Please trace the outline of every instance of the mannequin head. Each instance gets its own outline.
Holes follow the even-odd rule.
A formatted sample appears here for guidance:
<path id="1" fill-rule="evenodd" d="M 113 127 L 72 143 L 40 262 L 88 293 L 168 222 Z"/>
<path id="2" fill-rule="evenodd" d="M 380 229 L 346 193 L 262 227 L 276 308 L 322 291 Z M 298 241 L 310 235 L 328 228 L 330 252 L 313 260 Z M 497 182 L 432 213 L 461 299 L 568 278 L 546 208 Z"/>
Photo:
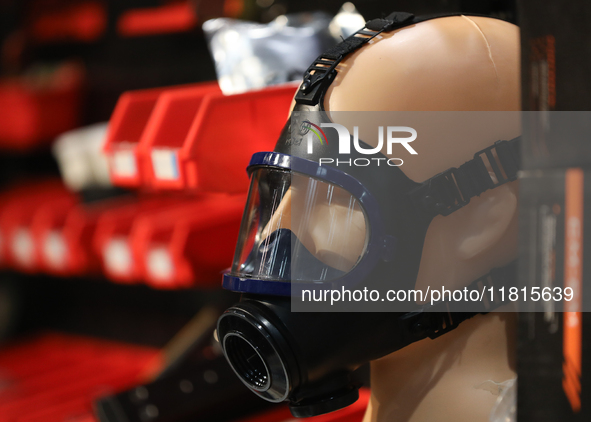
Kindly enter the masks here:
<path id="1" fill-rule="evenodd" d="M 513 25 L 493 19 L 458 16 L 422 21 L 404 13 L 370 22 L 367 27 L 373 31 L 385 30 L 355 51 L 360 41 L 351 38 L 315 61 L 296 97 L 298 103 L 273 152 L 256 153 L 250 164 L 252 183 L 232 272 L 224 276 L 225 288 L 245 293 L 240 303 L 224 312 L 217 325 L 224 352 L 236 372 L 253 391 L 269 401 L 290 400 L 293 415 L 310 416 L 346 406 L 356 399 L 348 372 L 366 361 L 393 355 L 410 344 L 420 348 L 424 339 L 445 333 L 479 311 L 456 313 L 447 321 L 445 312 L 430 313 L 413 305 L 412 312 L 293 313 L 288 295 L 297 298 L 297 290 L 310 284 L 322 289 L 352 282 L 396 280 L 401 285 L 459 288 L 514 260 L 517 199 L 516 185 L 504 182 L 516 179 L 516 167 L 499 170 L 494 162 L 473 160 L 475 152 L 485 149 L 497 151 L 495 141 L 512 139 L 521 133 L 518 113 L 519 102 L 518 31 Z M 391 114 L 366 113 L 352 124 L 341 112 L 386 111 L 399 113 L 395 120 L 420 134 L 412 145 L 420 154 L 405 157 L 403 167 L 381 166 L 370 172 L 357 168 L 322 167 L 319 157 L 335 157 L 349 137 L 325 137 L 315 149 L 302 140 L 313 130 L 342 124 L 353 134 L 356 125 L 365 150 L 379 145 L 371 131 L 377 127 L 392 125 Z M 472 160 L 459 174 L 465 191 L 457 180 L 434 178 L 440 172 Z M 438 349 L 448 342 L 435 342 L 429 352 L 437 363 Z M 506 152 L 516 143 L 503 142 L 503 150 L 514 160 L 514 152 Z M 494 173 L 484 171 L 487 164 L 504 181 L 494 182 Z M 395 158 L 385 145 L 380 155 Z M 326 112 L 319 109 L 319 97 Z"/>

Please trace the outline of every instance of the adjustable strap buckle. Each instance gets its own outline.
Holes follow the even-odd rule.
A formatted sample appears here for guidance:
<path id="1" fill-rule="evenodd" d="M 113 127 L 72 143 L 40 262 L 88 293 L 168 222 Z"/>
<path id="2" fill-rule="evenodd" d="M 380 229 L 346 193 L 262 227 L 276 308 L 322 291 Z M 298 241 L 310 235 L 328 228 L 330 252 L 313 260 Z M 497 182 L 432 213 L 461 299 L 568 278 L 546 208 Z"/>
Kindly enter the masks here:
<path id="1" fill-rule="evenodd" d="M 395 11 L 390 14 L 384 18 L 379 18 L 371 20 L 366 23 L 365 28 L 375 31 L 388 31 L 393 29 L 401 25 L 414 19 L 414 15 L 411 13 L 403 12 L 399 12 Z"/>
<path id="2" fill-rule="evenodd" d="M 468 204 L 471 198 L 479 195 L 488 190 L 517 179 L 519 167 L 519 136 L 509 141 L 502 140 L 476 153 L 473 159 L 468 161 L 457 168 L 451 168 L 429 179 L 409 193 L 416 208 L 432 216 L 441 215 L 446 216 Z M 490 175 L 484 159 L 485 157 L 494 174 L 494 178 Z"/>
<path id="3" fill-rule="evenodd" d="M 421 311 L 409 313 L 402 316 L 400 320 L 403 325 L 410 338 L 409 344 L 413 342 L 428 338 L 434 339 L 457 328 L 459 324 L 482 312 L 452 312 L 448 311 Z"/>
<path id="4" fill-rule="evenodd" d="M 457 181 L 459 170 L 456 168 L 451 168 L 435 176 L 423 183 L 416 189 L 411 192 L 411 197 L 416 207 L 434 216 L 440 214 L 446 216 L 469 203 L 469 199 L 464 197 Z"/>

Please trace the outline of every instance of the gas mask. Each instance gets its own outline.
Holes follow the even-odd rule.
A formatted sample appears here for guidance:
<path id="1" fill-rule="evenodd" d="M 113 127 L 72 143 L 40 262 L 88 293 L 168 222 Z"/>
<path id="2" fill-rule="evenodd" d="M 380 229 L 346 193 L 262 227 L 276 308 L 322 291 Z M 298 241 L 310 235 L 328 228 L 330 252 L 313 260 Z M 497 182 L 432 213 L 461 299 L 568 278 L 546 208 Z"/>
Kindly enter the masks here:
<path id="1" fill-rule="evenodd" d="M 248 167 L 251 184 L 232 268 L 223 278 L 223 288 L 243 293 L 239 303 L 225 311 L 218 321 L 217 337 L 228 361 L 241 380 L 258 396 L 272 402 L 289 401 L 292 414 L 297 417 L 309 417 L 340 409 L 357 401 L 358 385 L 351 381 L 350 373 L 363 364 L 389 354 L 419 340 L 438 337 L 474 315 L 489 312 L 501 304 L 492 300 L 484 301 L 470 312 L 450 312 L 446 302 L 419 306 L 408 312 L 333 313 L 329 312 L 291 312 L 291 296 L 307 288 L 334 288 L 355 286 L 362 280 L 371 280 L 390 273 L 391 283 L 401 288 L 415 288 L 424 240 L 431 221 L 438 215 L 446 216 L 468 204 L 472 197 L 516 179 L 519 164 L 518 139 L 496 142 L 459 167 L 449 169 L 421 183 L 410 180 L 399 167 L 384 164 L 368 171 L 363 167 L 338 167 L 331 163 L 321 164 L 319 158 L 339 158 L 335 130 L 322 131 L 326 141 L 316 146 L 312 155 L 305 142 L 295 139 L 306 131 L 321 131 L 322 124 L 331 122 L 322 106 L 325 92 L 336 75 L 336 65 L 347 55 L 381 33 L 430 19 L 405 13 L 394 13 L 385 18 L 371 21 L 361 30 L 318 58 L 309 68 L 296 97 L 296 106 L 273 151 L 254 154 Z M 511 284 L 515 280 L 516 266 L 512 264 L 498 268 L 472 282 L 471 286 Z M 350 159 L 365 158 L 360 152 L 351 150 Z M 386 163 L 389 158 L 378 152 L 377 156 Z M 359 140 L 364 149 L 372 148 Z"/>

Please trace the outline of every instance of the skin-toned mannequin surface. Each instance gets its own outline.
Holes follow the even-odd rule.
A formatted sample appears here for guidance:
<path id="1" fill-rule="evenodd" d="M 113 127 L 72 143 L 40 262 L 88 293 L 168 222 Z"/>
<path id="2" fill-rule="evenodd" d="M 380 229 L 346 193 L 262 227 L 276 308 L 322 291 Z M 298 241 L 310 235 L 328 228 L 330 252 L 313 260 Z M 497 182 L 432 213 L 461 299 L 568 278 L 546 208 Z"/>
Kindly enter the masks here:
<path id="1" fill-rule="evenodd" d="M 457 16 L 431 20 L 380 35 L 365 46 L 344 59 L 338 66 L 338 75 L 326 94 L 324 106 L 333 121 L 348 126 L 346 121 L 339 121 L 338 111 L 520 111 L 519 31 L 516 26 L 499 20 L 480 17 Z M 514 342 L 516 314 L 498 312 L 478 316 L 462 324 L 455 330 L 435 340 L 423 340 L 372 363 L 371 380 L 372 396 L 364 422 L 487 422 L 497 397 L 489 386 L 515 378 Z M 493 269 L 507 264 L 517 257 L 517 183 L 513 182 L 486 192 L 471 201 L 469 205 L 446 217 L 438 216 L 431 223 L 425 241 L 416 288 L 460 288 Z M 450 167 L 457 167 L 473 157 L 474 153 L 502 139 L 508 140 L 518 136 L 521 130 L 518 113 L 459 113 L 450 115 L 450 131 L 434 129 L 420 113 L 402 114 L 405 126 L 414 127 L 419 135 L 413 145 L 419 154 L 413 156 L 405 155 L 402 170 L 413 180 L 420 182 Z M 360 138 L 374 147 L 377 143 L 368 131 L 387 124 L 369 116 L 359 129 Z"/>

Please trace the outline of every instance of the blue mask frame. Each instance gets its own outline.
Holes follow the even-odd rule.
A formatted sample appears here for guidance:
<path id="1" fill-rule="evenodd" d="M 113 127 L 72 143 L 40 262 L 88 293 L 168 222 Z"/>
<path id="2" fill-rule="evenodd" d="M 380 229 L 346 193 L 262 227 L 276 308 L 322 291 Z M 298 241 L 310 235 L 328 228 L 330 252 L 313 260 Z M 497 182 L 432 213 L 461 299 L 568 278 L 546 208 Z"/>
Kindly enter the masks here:
<path id="1" fill-rule="evenodd" d="M 368 234 L 367 245 L 357 264 L 348 272 L 336 279 L 321 282 L 323 288 L 329 289 L 353 286 L 366 277 L 380 260 L 389 261 L 395 253 L 396 238 L 390 234 L 386 234 L 378 203 L 375 197 L 362 183 L 352 176 L 333 167 L 322 166 L 313 161 L 277 152 L 261 152 L 253 155 L 247 170 L 250 174 L 255 168 L 267 167 L 285 171 L 296 172 L 341 187 L 358 200 L 364 211 L 367 220 Z M 245 277 L 227 272 L 223 277 L 223 287 L 230 290 L 246 293 L 286 296 L 294 295 L 304 289 L 318 288 L 319 282 L 290 282 Z"/>

